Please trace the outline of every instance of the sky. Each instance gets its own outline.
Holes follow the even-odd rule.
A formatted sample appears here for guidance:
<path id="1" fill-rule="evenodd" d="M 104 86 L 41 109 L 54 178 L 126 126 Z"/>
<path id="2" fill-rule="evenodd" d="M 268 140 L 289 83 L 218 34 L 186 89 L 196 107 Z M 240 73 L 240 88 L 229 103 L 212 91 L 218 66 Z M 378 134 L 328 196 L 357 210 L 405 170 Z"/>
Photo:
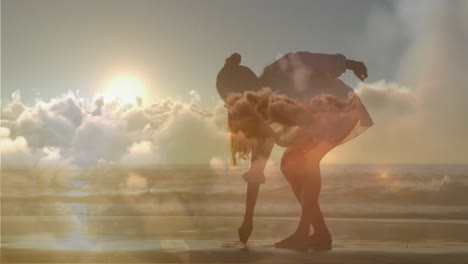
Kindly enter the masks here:
<path id="1" fill-rule="evenodd" d="M 83 96 L 91 97 L 100 89 L 104 89 L 113 76 L 124 73 L 134 74 L 143 80 L 151 98 L 182 97 L 195 88 L 210 104 L 219 98 L 213 93 L 215 76 L 224 63 L 224 59 L 235 51 L 243 54 L 243 62 L 258 73 L 278 56 L 291 51 L 304 50 L 327 53 L 342 53 L 351 58 L 365 61 L 370 69 L 370 80 L 394 79 L 399 60 L 409 44 L 408 36 L 398 36 L 390 46 L 385 38 L 399 29 L 372 26 L 373 12 L 393 13 L 395 8 L 391 1 L 257 1 L 131 1 L 87 1 L 39 1 L 2 1 L 2 95 L 7 96 L 19 89 L 24 100 L 31 100 L 39 96 L 46 100 L 71 90 L 79 90 Z M 372 31 L 377 31 L 379 36 L 373 36 Z M 353 84 L 357 81 L 349 78 Z"/>
<path id="2" fill-rule="evenodd" d="M 242 54 L 242 63 L 259 74 L 265 66 L 287 52 L 304 50 L 331 54 L 340 53 L 351 59 L 365 62 L 369 70 L 369 78 L 362 83 L 349 72 L 340 77 L 360 95 L 376 124 L 362 135 L 329 154 L 325 161 L 333 163 L 468 163 L 468 109 L 464 104 L 468 98 L 468 78 L 465 72 L 468 67 L 468 1 L 428 1 L 422 0 L 392 1 L 180 1 L 140 1 L 103 0 L 97 1 L 1 0 L 1 40 L 2 164 L 37 164 L 55 163 L 85 166 L 100 163 L 191 163 L 224 164 L 229 152 L 226 141 L 225 116 L 215 89 L 215 79 L 226 58 L 235 51 Z M 134 92 L 143 97 L 141 103 L 111 103 L 99 97 L 116 91 L 116 83 L 123 83 L 131 83 Z M 120 88 L 120 96 L 132 97 L 128 90 L 123 93 Z M 274 157 L 279 157 L 282 151 L 277 149 Z"/>

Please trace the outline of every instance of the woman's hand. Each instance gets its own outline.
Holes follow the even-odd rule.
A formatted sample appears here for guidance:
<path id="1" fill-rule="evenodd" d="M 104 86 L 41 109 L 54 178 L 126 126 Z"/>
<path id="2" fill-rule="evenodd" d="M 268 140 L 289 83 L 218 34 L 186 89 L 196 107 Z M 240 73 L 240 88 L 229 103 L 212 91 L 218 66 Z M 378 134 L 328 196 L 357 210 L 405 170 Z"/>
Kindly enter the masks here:
<path id="1" fill-rule="evenodd" d="M 362 81 L 364 81 L 368 76 L 367 72 L 367 68 L 363 62 L 350 60 L 346 60 L 346 68 L 353 71 L 354 74 Z"/>
<path id="2" fill-rule="evenodd" d="M 281 147 L 286 148 L 290 145 L 290 143 L 286 141 L 281 139 L 280 137 L 275 134 L 273 137 L 275 144 L 276 144 Z"/>

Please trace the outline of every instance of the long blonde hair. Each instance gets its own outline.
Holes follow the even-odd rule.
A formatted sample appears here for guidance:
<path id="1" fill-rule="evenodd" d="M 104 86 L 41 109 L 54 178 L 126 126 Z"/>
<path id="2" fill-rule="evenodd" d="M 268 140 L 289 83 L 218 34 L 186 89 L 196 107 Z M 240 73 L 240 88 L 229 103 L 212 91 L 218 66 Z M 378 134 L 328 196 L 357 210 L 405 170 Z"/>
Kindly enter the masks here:
<path id="1" fill-rule="evenodd" d="M 248 160 L 250 156 L 251 151 L 252 153 L 253 146 L 250 141 L 245 140 L 245 135 L 240 131 L 236 133 L 232 125 L 232 117 L 230 113 L 228 111 L 228 128 L 230 132 L 230 141 L 231 159 L 231 163 L 233 166 L 237 166 L 237 161 L 240 159 Z"/>
<path id="2" fill-rule="evenodd" d="M 231 157 L 231 162 L 233 166 L 236 166 L 239 159 L 248 159 L 254 147 L 256 141 L 250 134 L 250 139 L 236 121 L 239 121 L 241 126 L 245 125 L 242 120 L 247 117 L 255 118 L 259 122 L 265 119 L 269 119 L 266 115 L 266 110 L 268 106 L 269 100 L 272 93 L 270 89 L 263 89 L 255 92 L 253 91 L 245 92 L 242 94 L 233 95 L 229 97 L 226 103 L 228 110 L 228 126 L 230 133 Z M 235 116 L 232 115 L 236 112 Z M 240 112 L 242 114 L 238 116 Z M 240 117 L 240 120 L 236 119 Z"/>

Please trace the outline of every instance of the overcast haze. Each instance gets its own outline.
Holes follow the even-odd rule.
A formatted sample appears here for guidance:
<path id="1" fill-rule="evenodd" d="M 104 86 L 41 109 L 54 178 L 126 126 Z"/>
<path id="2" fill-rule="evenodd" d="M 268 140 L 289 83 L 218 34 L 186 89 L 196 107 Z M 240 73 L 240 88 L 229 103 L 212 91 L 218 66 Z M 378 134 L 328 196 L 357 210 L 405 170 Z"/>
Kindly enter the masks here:
<path id="1" fill-rule="evenodd" d="M 350 163 L 468 163 L 468 129 L 467 118 L 468 80 L 468 1 L 193 1 L 42 1 L 2 0 L 1 27 L 2 164 L 14 164 L 21 160 L 28 160 L 30 164 L 45 162 L 83 166 L 101 162 L 157 164 L 162 163 L 205 163 L 218 166 L 225 163 L 229 155 L 223 108 L 217 105 L 218 96 L 215 90 L 215 76 L 231 52 L 241 52 L 244 65 L 252 68 L 257 74 L 277 57 L 291 51 L 305 50 L 326 53 L 343 53 L 347 58 L 364 61 L 369 68 L 369 78 L 362 84 L 349 72 L 341 77 L 361 96 L 376 124 L 360 137 L 330 153 L 327 162 Z M 133 74 L 142 82 L 146 93 L 142 105 L 120 107 L 100 101 L 95 95 L 104 92 L 112 79 L 123 74 Z M 173 100 L 151 108 L 151 104 L 169 98 Z M 199 105 L 201 111 L 190 109 L 190 102 Z M 193 134 L 190 141 L 185 141 L 189 129 Z M 36 104 L 38 97 L 45 102 Z"/>

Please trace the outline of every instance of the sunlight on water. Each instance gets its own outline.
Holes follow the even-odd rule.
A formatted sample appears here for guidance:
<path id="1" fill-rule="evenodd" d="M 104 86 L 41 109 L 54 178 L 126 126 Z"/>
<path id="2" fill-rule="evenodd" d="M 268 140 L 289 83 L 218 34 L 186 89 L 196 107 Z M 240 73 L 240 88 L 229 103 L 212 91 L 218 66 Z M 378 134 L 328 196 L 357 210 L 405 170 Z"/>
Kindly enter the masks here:
<path id="1" fill-rule="evenodd" d="M 139 174 L 130 172 L 132 173 L 129 173 L 128 177 L 126 181 L 127 187 L 130 190 L 145 190 L 147 187 L 147 179 Z"/>
<path id="2" fill-rule="evenodd" d="M 385 180 L 389 179 L 389 175 L 388 171 L 380 171 L 382 172 L 378 173 L 377 177 L 380 179 Z"/>
<path id="3" fill-rule="evenodd" d="M 72 231 L 68 235 L 64 237 L 63 241 L 56 241 L 58 244 L 54 245 L 55 249 L 64 250 L 77 250 L 81 251 L 100 250 L 100 247 L 96 243 L 96 241 L 91 240 L 87 233 L 87 227 L 86 220 L 87 222 L 87 217 L 83 215 L 88 211 L 88 207 L 83 204 L 71 204 L 70 207 L 76 214 L 71 220 L 73 224 Z"/>
<path id="4" fill-rule="evenodd" d="M 75 197 L 79 197 L 87 195 L 87 193 L 79 190 L 73 190 L 68 192 L 67 191 L 66 196 Z"/>
<path id="5" fill-rule="evenodd" d="M 57 245 L 50 245 L 53 246 L 55 250 L 56 249 L 61 250 L 68 250 L 89 251 L 98 251 L 102 248 L 99 247 L 96 242 L 91 240 L 90 238 L 85 236 L 81 231 L 82 230 L 76 230 L 70 234 L 67 238 L 62 241 L 57 241 Z"/>
<path id="6" fill-rule="evenodd" d="M 73 203 L 68 205 L 70 210 L 71 211 L 76 215 L 75 217 L 77 220 L 78 221 L 83 218 L 90 212 L 89 208 L 86 204 L 78 203 Z"/>
<path id="7" fill-rule="evenodd" d="M 92 238 L 89 234 L 88 230 L 89 220 L 87 216 L 74 216 L 66 218 L 65 222 L 55 222 L 52 226 L 35 218 L 34 224 L 30 228 L 36 231 L 29 234 L 27 234 L 12 236 L 2 236 L 2 246 L 14 248 L 41 249 L 58 250 L 89 251 L 98 251 L 102 249 L 97 240 Z M 22 217 L 14 222 L 24 227 L 25 222 L 21 222 L 29 217 Z M 86 206 L 79 205 L 78 208 L 85 208 Z"/>

